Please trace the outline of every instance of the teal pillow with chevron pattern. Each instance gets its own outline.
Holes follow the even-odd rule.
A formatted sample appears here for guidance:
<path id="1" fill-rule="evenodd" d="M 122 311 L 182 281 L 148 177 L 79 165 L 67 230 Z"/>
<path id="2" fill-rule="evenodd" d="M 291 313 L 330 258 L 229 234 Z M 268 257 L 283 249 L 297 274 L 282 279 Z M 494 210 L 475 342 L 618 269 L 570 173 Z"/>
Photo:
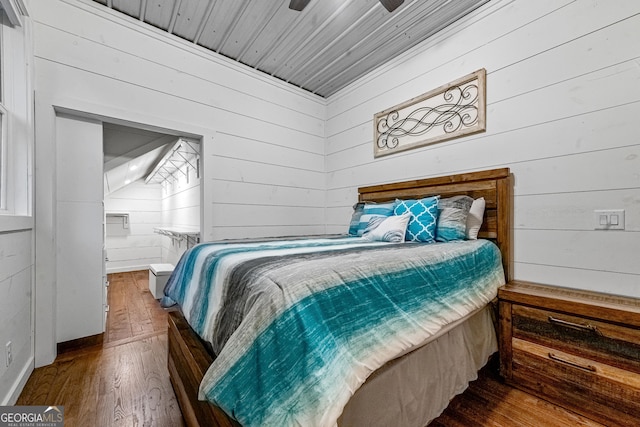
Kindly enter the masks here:
<path id="1" fill-rule="evenodd" d="M 436 241 L 441 242 L 445 242 L 459 240 L 464 240 L 466 237 L 466 228 L 469 211 L 473 202 L 473 198 L 464 195 L 440 199 L 438 208 L 439 212 L 436 231 Z"/>
<path id="2" fill-rule="evenodd" d="M 410 217 L 405 236 L 405 240 L 409 241 L 426 242 L 435 242 L 438 213 L 438 208 L 439 196 L 434 196 L 417 200 L 403 200 L 397 199 L 395 204 L 394 211 L 394 215 L 401 215 L 407 212 L 410 213 Z"/>

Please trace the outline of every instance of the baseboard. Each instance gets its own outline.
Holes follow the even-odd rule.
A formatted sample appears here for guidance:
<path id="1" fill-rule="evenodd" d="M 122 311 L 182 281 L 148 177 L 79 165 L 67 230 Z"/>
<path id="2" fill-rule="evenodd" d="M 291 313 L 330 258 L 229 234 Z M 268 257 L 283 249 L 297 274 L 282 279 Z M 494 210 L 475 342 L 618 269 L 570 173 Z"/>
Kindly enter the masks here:
<path id="1" fill-rule="evenodd" d="M 59 355 L 63 354 L 67 352 L 99 346 L 101 347 L 103 343 L 104 339 L 104 333 L 94 335 L 80 338 L 68 341 L 57 343 L 57 354 Z"/>
<path id="2" fill-rule="evenodd" d="M 35 363 L 34 357 L 32 355 L 27 361 L 25 365 L 9 390 L 8 394 L 6 395 L 0 403 L 0 406 L 6 406 L 15 405 L 30 376 L 34 369 Z"/>

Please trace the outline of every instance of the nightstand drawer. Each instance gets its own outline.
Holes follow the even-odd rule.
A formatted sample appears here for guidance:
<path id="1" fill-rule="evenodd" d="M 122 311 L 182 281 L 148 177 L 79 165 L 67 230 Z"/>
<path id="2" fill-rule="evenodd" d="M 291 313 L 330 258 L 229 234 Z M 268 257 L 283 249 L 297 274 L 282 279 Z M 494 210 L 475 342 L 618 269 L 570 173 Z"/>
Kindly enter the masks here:
<path id="1" fill-rule="evenodd" d="M 512 336 L 575 355 L 579 355 L 592 360 L 640 374 L 640 330 L 607 322 L 536 308 L 512 304 Z"/>
<path id="2" fill-rule="evenodd" d="M 581 412 L 588 408 L 589 413 L 594 414 L 593 418 L 608 425 L 637 426 L 640 418 L 640 375 L 602 363 L 528 341 L 512 338 L 512 381 L 519 386 L 568 408 Z"/>

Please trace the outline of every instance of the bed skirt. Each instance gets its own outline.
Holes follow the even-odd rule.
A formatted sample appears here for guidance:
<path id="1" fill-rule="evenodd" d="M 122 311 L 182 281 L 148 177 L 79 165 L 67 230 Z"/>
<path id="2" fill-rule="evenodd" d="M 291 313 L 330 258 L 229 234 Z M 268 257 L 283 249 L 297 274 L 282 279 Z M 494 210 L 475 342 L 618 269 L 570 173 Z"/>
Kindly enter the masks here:
<path id="1" fill-rule="evenodd" d="M 407 427 L 423 427 L 442 413 L 454 396 L 463 392 L 467 387 L 469 382 L 477 379 L 477 373 L 487 362 L 490 356 L 498 350 L 491 305 L 484 308 L 459 322 L 426 345 L 390 362 L 372 374 L 351 398 L 338 421 L 339 427 L 371 426 L 386 427 L 392 425 Z"/>

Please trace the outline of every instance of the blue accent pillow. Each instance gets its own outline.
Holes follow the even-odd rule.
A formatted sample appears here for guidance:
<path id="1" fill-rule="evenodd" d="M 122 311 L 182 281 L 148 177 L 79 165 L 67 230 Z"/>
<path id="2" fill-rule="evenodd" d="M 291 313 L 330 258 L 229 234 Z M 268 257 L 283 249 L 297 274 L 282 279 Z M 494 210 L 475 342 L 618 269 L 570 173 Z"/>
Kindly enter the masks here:
<path id="1" fill-rule="evenodd" d="M 438 210 L 439 214 L 437 222 L 436 235 L 436 241 L 441 242 L 445 242 L 459 240 L 464 240 L 466 237 L 466 225 L 469 212 L 474 199 L 465 195 L 461 195 L 442 199 L 439 202 Z"/>
<path id="2" fill-rule="evenodd" d="M 391 202 L 387 203 L 366 203 L 363 208 L 363 212 L 360 218 L 358 225 L 357 232 L 357 236 L 362 236 L 369 223 L 372 218 L 381 217 L 385 218 L 393 215 L 394 211 L 395 202 Z"/>
<path id="3" fill-rule="evenodd" d="M 437 220 L 438 216 L 438 206 L 439 196 L 434 196 L 417 200 L 396 200 L 396 204 L 394 210 L 394 215 L 401 215 L 409 211 L 411 216 L 408 225 L 405 237 L 406 241 L 431 242 L 435 242 Z"/>
<path id="4" fill-rule="evenodd" d="M 358 234 L 358 228 L 361 216 L 362 216 L 365 204 L 361 202 L 357 202 L 353 207 L 353 211 L 349 227 L 348 234 L 355 236 Z"/>

